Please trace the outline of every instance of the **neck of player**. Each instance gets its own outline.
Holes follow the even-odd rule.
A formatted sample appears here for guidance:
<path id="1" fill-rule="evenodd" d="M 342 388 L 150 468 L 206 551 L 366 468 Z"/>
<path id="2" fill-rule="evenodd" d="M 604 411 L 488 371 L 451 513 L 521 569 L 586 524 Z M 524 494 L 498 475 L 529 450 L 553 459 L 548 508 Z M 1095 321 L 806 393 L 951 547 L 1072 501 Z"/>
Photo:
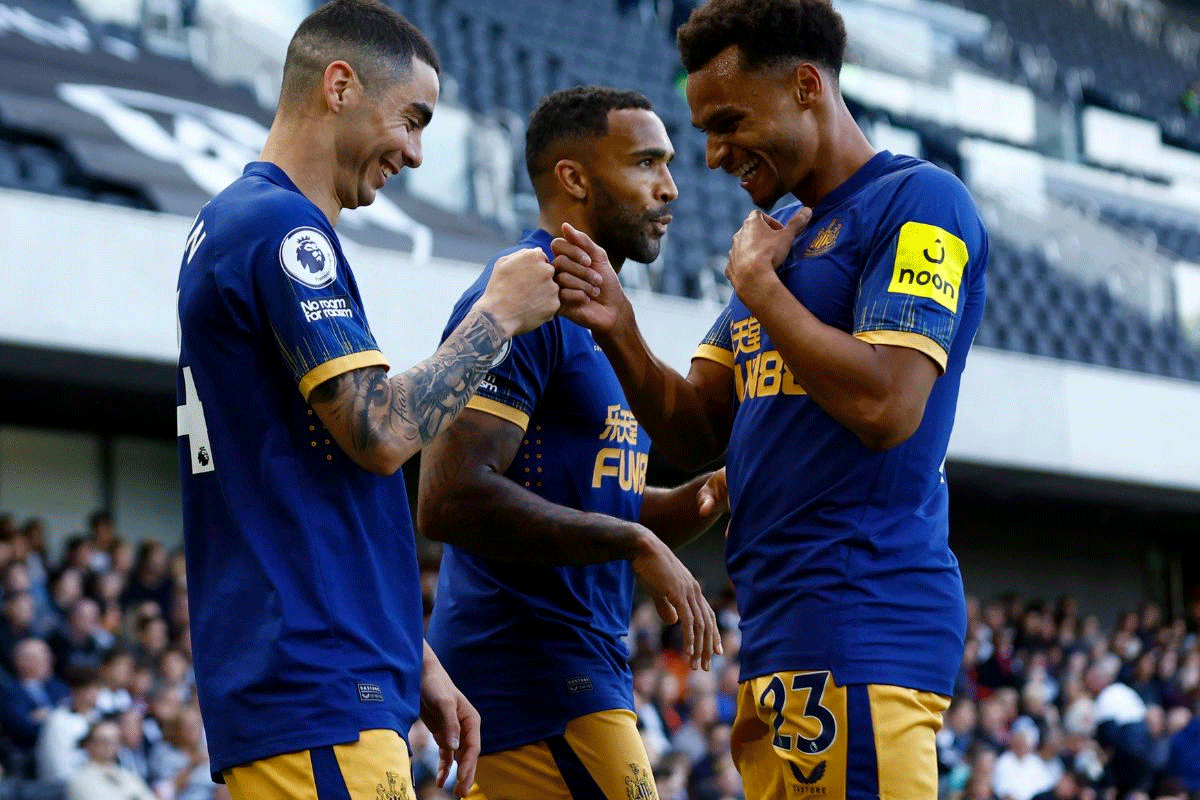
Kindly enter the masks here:
<path id="1" fill-rule="evenodd" d="M 320 209 L 332 226 L 336 227 L 342 207 L 335 190 L 335 171 L 337 163 L 332 137 L 329 131 L 317 121 L 301 115 L 277 115 L 260 156 L 260 160 L 274 164 L 284 171 L 304 196 Z"/>
<path id="2" fill-rule="evenodd" d="M 539 228 L 554 237 L 562 237 L 562 223 L 567 223 L 596 240 L 595 226 L 592 223 L 583 204 L 576 202 L 564 203 L 551 200 L 542 205 L 539 221 Z M 615 252 L 607 247 L 605 242 L 597 240 L 597 244 L 604 247 L 614 271 L 619 273 L 625 260 L 624 254 Z"/>
<path id="3" fill-rule="evenodd" d="M 830 193 L 847 181 L 875 155 L 875 150 L 857 124 L 839 94 L 820 121 L 821 131 L 817 152 L 813 156 L 813 167 L 792 190 L 792 194 L 809 208 L 814 207 Z"/>

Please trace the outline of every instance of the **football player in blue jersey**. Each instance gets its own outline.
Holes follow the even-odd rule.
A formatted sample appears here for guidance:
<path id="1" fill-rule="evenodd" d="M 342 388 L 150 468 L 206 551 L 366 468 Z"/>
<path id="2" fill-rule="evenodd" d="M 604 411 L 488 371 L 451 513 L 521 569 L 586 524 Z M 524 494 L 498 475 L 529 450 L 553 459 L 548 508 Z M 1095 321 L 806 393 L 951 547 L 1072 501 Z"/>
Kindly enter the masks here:
<path id="1" fill-rule="evenodd" d="M 727 272 L 736 294 L 698 350 L 685 379 L 650 354 L 602 249 L 571 226 L 553 243 L 566 315 L 592 328 L 627 392 L 632 410 L 666 455 L 685 467 L 705 464 L 725 450 L 731 514 L 726 555 L 741 617 L 741 689 L 730 744 L 750 800 L 827 796 L 863 800 L 933 800 L 937 793 L 935 738 L 957 674 L 965 632 L 965 605 L 959 566 L 948 545 L 948 496 L 943 467 L 964 363 L 983 311 L 988 239 L 969 193 L 956 177 L 918 159 L 874 151 L 846 107 L 837 84 L 845 47 L 844 23 L 827 0 L 709 0 L 677 33 L 693 123 L 707 134 L 707 165 L 734 175 L 758 207 L 769 208 L 790 192 L 798 201 L 769 216 L 755 210 L 732 240 Z"/>
<path id="2" fill-rule="evenodd" d="M 334 230 L 341 210 L 369 204 L 392 175 L 421 164 L 421 137 L 439 96 L 438 58 L 418 30 L 378 0 L 333 0 L 305 19 L 289 44 L 278 110 L 260 160 L 201 210 L 187 239 L 179 279 L 179 453 L 196 678 L 214 775 L 227 783 L 234 800 L 373 800 L 413 796 L 405 737 L 420 712 L 442 748 L 441 781 L 457 759 L 461 793 L 470 786 L 479 744 L 478 713 L 452 683 L 423 638 L 418 569 L 401 465 L 456 417 L 510 337 L 550 319 L 559 305 L 552 267 L 541 249 L 517 251 L 499 261 L 477 302 L 431 358 L 392 377 L 369 328 L 356 283 Z"/>
<path id="3" fill-rule="evenodd" d="M 706 667 L 719 641 L 715 618 L 697 582 L 671 551 L 706 530 L 724 510 L 724 497 L 707 496 L 705 475 L 671 491 L 645 486 L 650 440 L 634 418 L 610 364 L 585 328 L 558 317 L 517 338 L 492 369 L 462 416 L 423 452 L 417 521 L 424 534 L 445 543 L 438 589 L 427 637 L 453 679 L 480 711 L 483 721 L 483 745 L 474 797 L 489 800 L 583 800 L 587 798 L 657 798 L 652 771 L 636 725 L 627 647 L 634 583 L 640 583 L 669 623 L 678 620 L 692 665 Z M 553 234 L 569 221 L 605 245 L 613 270 L 629 259 L 648 263 L 657 257 L 677 192 L 667 164 L 675 154 L 663 124 L 642 94 L 600 87 L 578 87 L 550 94 L 534 112 L 527 130 L 526 158 L 540 206 L 540 228 L 528 232 L 516 248 L 536 247 L 549 254 Z M 452 331 L 478 298 L 493 268 L 489 266 L 458 303 L 446 331 Z"/>

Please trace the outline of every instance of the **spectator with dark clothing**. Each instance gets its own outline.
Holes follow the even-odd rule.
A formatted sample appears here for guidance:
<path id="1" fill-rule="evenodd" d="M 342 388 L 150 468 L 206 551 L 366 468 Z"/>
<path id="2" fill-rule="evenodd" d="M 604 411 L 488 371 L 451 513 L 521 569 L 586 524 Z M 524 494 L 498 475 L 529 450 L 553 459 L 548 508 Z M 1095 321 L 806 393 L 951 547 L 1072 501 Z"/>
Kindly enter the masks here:
<path id="1" fill-rule="evenodd" d="M 112 514 L 107 510 L 98 510 L 89 517 L 87 540 L 90 546 L 90 560 L 88 567 L 92 572 L 106 572 L 111 567 L 110 551 L 116 540 L 115 526 Z"/>
<path id="2" fill-rule="evenodd" d="M 28 638 L 37 638 L 42 632 L 35 623 L 36 613 L 33 596 L 27 591 L 9 593 L 5 594 L 0 620 L 0 664 L 10 674 L 15 674 L 16 670 L 15 665 L 14 648 L 19 641 Z"/>
<path id="3" fill-rule="evenodd" d="M 173 587 L 171 576 L 168 568 L 169 564 L 168 553 L 164 545 L 156 540 L 146 539 L 139 546 L 133 572 L 121 597 L 122 606 L 126 608 L 151 600 L 157 603 L 161 614 L 165 617 L 170 611 Z"/>
<path id="4" fill-rule="evenodd" d="M 15 751 L 9 762 L 10 768 L 20 776 L 34 778 L 34 751 L 42 725 L 54 707 L 70 693 L 66 685 L 53 676 L 51 651 L 44 641 L 36 638 L 20 639 L 14 649 L 15 674 L 13 683 L 0 689 L 0 724 L 8 734 Z"/>
<path id="5" fill-rule="evenodd" d="M 170 645 L 168 627 L 166 622 L 161 616 L 145 616 L 137 623 L 136 642 L 134 650 L 135 660 L 139 663 L 145 663 L 157 665 L 162 655 Z"/>
<path id="6" fill-rule="evenodd" d="M 1095 800 L 1096 792 L 1085 778 L 1071 771 L 1067 771 L 1059 779 L 1053 788 L 1034 796 L 1031 800 Z"/>
<path id="7" fill-rule="evenodd" d="M 959 697 L 953 700 L 945 716 L 945 724 L 936 736 L 936 742 L 938 757 L 939 785 L 956 789 L 962 788 L 970 771 L 969 764 L 967 760 L 968 752 L 975 740 L 975 732 L 977 721 L 976 705 L 973 701 L 964 697 Z"/>
<path id="8" fill-rule="evenodd" d="M 72 568 L 63 568 L 56 573 L 50 583 L 51 601 L 51 606 L 50 610 L 55 619 L 55 624 L 61 623 L 68 615 L 70 609 L 76 601 L 83 597 L 83 588 L 84 582 L 83 575 L 79 570 Z"/>
<path id="9" fill-rule="evenodd" d="M 120 745 L 117 756 L 117 762 L 124 768 L 138 775 L 149 785 L 158 779 L 149 769 L 149 745 L 146 739 L 144 729 L 145 712 L 139 705 L 132 705 L 116 717 L 120 735 Z"/>
<path id="10" fill-rule="evenodd" d="M 99 669 L 106 653 L 113 643 L 111 634 L 104 631 L 99 622 L 99 606 L 94 600 L 84 597 L 77 600 L 70 608 L 67 621 L 59 626 L 46 638 L 55 656 L 55 665 L 60 678 L 72 670 L 82 668 Z"/>
<path id="11" fill-rule="evenodd" d="M 78 571 L 82 578 L 94 570 L 94 560 L 95 548 L 87 535 L 75 535 L 68 539 L 65 545 L 64 561 L 62 565 L 62 569 L 73 569 Z"/>
<path id="12" fill-rule="evenodd" d="M 1167 765 L 1165 771 L 1168 777 L 1176 780 L 1187 792 L 1200 793 L 1200 715 L 1197 715 L 1182 729 L 1175 734 L 1171 740 Z"/>

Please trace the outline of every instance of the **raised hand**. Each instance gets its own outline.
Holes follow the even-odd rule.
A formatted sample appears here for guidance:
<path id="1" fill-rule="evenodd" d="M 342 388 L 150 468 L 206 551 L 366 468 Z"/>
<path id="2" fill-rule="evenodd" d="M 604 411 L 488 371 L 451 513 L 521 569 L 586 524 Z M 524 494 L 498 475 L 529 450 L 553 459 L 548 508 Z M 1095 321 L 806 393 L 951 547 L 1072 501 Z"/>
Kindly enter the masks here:
<path id="1" fill-rule="evenodd" d="M 551 246 L 555 256 L 553 263 L 556 271 L 555 279 L 560 288 L 561 315 L 600 334 L 614 331 L 630 311 L 629 304 L 606 252 L 585 233 L 564 222 L 562 229 L 562 236 L 554 240 Z"/>
<path id="2" fill-rule="evenodd" d="M 475 306 L 478 310 L 490 312 L 507 335 L 512 336 L 534 329 L 553 317 L 559 310 L 559 285 L 554 281 L 555 270 L 541 249 L 524 249 L 498 259 L 483 294 Z"/>
<path id="3" fill-rule="evenodd" d="M 779 282 L 775 272 L 785 260 L 797 236 L 807 225 L 811 217 L 811 210 L 802 207 L 785 225 L 758 210 L 751 212 L 733 238 L 725 273 L 740 298 L 749 305 L 766 287 Z"/>

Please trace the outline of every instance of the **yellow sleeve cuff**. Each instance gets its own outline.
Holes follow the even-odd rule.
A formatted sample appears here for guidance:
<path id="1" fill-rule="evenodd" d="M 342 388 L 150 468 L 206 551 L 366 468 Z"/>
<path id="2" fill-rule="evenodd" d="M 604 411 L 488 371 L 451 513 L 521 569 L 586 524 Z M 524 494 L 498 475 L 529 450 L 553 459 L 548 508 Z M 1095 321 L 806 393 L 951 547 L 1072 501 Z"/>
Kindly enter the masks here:
<path id="1" fill-rule="evenodd" d="M 306 403 L 313 388 L 334 377 L 354 370 L 372 366 L 379 366 L 386 370 L 390 366 L 383 354 L 377 350 L 368 350 L 341 356 L 322 363 L 311 370 L 302 377 L 299 383 L 299 389 Z"/>
<path id="2" fill-rule="evenodd" d="M 904 332 L 884 330 L 858 332 L 853 335 L 866 343 L 905 347 L 916 350 L 925 354 L 938 365 L 940 373 L 944 373 L 948 362 L 948 354 L 936 341 L 924 335 L 912 332 Z"/>
<path id="3" fill-rule="evenodd" d="M 488 398 L 475 395 L 468 402 L 466 407 L 478 411 L 498 417 L 516 425 L 523 431 L 527 430 L 529 422 L 529 416 L 520 410 Z"/>
<path id="4" fill-rule="evenodd" d="M 734 365 L 734 354 L 730 351 L 714 345 L 706 344 L 700 344 L 691 359 L 703 359 L 715 362 L 728 368 L 732 369 Z"/>

